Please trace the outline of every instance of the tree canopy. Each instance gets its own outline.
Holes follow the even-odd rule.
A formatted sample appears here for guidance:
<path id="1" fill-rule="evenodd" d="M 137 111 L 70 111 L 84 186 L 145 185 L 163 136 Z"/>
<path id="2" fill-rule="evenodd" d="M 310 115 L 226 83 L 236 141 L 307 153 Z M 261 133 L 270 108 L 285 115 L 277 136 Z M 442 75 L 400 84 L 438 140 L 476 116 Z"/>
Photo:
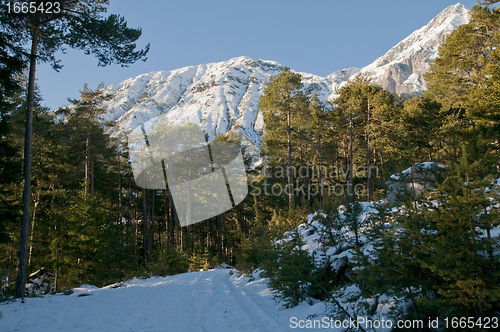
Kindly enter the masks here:
<path id="1" fill-rule="evenodd" d="M 36 64 L 42 62 L 51 62 L 53 68 L 57 70 L 61 68 L 60 60 L 56 59 L 56 52 L 69 47 L 81 50 L 86 54 L 93 54 L 97 57 L 99 66 L 104 66 L 115 63 L 126 66 L 140 59 L 146 60 L 146 55 L 149 50 L 149 44 L 142 50 L 136 50 L 136 40 L 141 36 L 141 30 L 128 28 L 124 18 L 114 14 L 104 17 L 109 0 L 63 0 L 56 2 L 42 0 L 32 1 L 3 0 L 0 12 L 1 32 L 11 35 L 17 50 L 26 48 L 25 53 L 29 53 L 29 68 L 27 95 L 26 122 L 24 153 L 24 186 L 22 204 L 21 231 L 18 258 L 18 271 L 16 285 L 16 297 L 23 297 L 26 278 L 31 191 L 32 144 L 33 134 L 33 114 L 35 94 L 35 80 Z M 31 40 L 30 44 L 25 42 Z"/>

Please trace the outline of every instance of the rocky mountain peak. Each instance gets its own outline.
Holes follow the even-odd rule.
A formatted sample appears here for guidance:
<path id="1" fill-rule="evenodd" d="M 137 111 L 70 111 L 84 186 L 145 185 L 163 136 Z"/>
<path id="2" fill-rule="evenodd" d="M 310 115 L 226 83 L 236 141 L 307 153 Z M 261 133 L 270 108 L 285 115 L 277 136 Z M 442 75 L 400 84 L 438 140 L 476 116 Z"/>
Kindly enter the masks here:
<path id="1" fill-rule="evenodd" d="M 210 141 L 219 135 L 229 132 L 241 136 L 243 144 L 259 149 L 264 126 L 263 118 L 258 109 L 260 98 L 271 76 L 279 73 L 284 69 L 282 65 L 274 61 L 254 60 L 243 55 L 226 61 L 186 67 L 169 71 L 150 72 L 127 80 L 119 84 L 108 87 L 107 91 L 116 95 L 103 106 L 108 107 L 107 119 L 117 121 L 121 132 L 128 132 L 156 116 L 163 115 L 166 121 L 173 125 L 189 122 L 198 123 Z M 427 24 L 400 42 L 371 64 L 361 69 L 357 68 L 342 69 L 324 77 L 303 73 L 304 88 L 316 92 L 322 101 L 335 98 L 335 91 L 360 71 L 370 76 L 373 82 L 394 93 L 401 94 L 420 93 L 426 89 L 422 74 L 428 70 L 430 61 L 437 57 L 438 49 L 448 34 L 459 26 L 468 22 L 470 16 L 467 8 L 461 4 L 456 4 L 445 9 Z"/>
<path id="2" fill-rule="evenodd" d="M 439 47 L 450 33 L 459 26 L 467 23 L 470 18 L 469 10 L 463 5 L 459 3 L 446 8 L 426 25 L 416 31 L 393 47 L 385 54 L 369 65 L 360 70 L 373 78 L 373 83 L 381 85 L 386 89 L 399 95 L 403 94 L 408 95 L 414 92 L 418 94 L 427 89 L 422 75 L 429 69 L 429 62 L 437 57 Z"/>

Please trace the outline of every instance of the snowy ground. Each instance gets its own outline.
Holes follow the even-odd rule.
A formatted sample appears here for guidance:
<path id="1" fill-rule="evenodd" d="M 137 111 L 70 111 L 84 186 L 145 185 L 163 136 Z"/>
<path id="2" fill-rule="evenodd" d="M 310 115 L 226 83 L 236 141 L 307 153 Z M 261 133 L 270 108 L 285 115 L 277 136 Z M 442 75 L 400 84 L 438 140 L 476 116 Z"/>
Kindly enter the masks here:
<path id="1" fill-rule="evenodd" d="M 230 275 L 229 269 L 217 269 L 204 272 L 193 272 L 162 278 L 134 279 L 125 283 L 125 287 L 115 288 L 109 286 L 102 288 L 83 287 L 76 289 L 73 295 L 53 295 L 42 298 L 26 298 L 24 304 L 19 301 L 0 304 L 0 330 L 5 332 L 10 331 L 171 331 L 298 331 L 290 321 L 292 317 L 305 321 L 309 315 L 320 314 L 314 319 L 319 320 L 323 318 L 324 305 L 320 302 L 312 306 L 306 303 L 290 309 L 286 309 L 272 299 L 272 295 L 266 285 L 266 279 L 258 279 L 251 281 L 246 277 L 241 277 L 236 274 Z"/>

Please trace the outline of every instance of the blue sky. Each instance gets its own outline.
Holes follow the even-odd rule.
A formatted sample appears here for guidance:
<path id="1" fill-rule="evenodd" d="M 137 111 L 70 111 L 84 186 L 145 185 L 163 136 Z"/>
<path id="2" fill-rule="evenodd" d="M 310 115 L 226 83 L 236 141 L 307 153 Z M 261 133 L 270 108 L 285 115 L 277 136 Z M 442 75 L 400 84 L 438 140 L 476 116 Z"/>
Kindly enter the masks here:
<path id="1" fill-rule="evenodd" d="M 143 34 L 137 43 L 140 48 L 150 42 L 151 48 L 146 62 L 138 62 L 125 69 L 117 65 L 97 68 L 97 60 L 92 56 L 86 56 L 82 52 L 69 49 L 66 54 L 58 54 L 64 67 L 57 73 L 47 64 L 38 65 L 37 81 L 46 105 L 53 109 L 68 103 L 66 98 L 78 98 L 80 90 L 86 82 L 92 90 L 101 82 L 107 85 L 119 83 L 128 78 L 152 71 L 169 70 L 191 65 L 223 61 L 243 55 L 256 59 L 274 60 L 295 70 L 325 76 L 339 69 L 368 65 L 414 31 L 422 27 L 446 7 L 456 4 L 457 0 L 259 0 L 249 1 L 235 0 L 110 0 L 108 12 L 124 16 L 130 27 L 141 27 Z M 460 2 L 469 8 L 477 4 L 476 0 L 464 0 Z"/>

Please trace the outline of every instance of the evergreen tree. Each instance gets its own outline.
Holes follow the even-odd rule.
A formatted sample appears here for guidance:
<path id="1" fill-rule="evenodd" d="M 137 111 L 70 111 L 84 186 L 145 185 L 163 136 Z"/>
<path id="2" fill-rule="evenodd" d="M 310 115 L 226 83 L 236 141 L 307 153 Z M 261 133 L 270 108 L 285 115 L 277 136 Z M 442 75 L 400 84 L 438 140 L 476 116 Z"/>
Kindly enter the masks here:
<path id="1" fill-rule="evenodd" d="M 259 207 L 257 195 L 253 195 L 254 203 L 253 207 L 255 212 L 254 223 L 250 227 L 248 234 L 244 234 L 238 249 L 237 256 L 237 267 L 245 272 L 249 273 L 262 265 L 266 258 L 267 253 L 271 250 L 271 245 L 272 239 L 266 229 Z"/>
<path id="2" fill-rule="evenodd" d="M 428 198 L 413 198 L 397 210 L 389 212 L 380 209 L 379 224 L 368 233 L 375 250 L 368 254 L 362 254 L 360 250 L 355 259 L 360 268 L 356 269 L 356 279 L 366 298 L 383 294 L 405 299 L 395 310 L 394 315 L 403 315 L 411 319 L 420 319 L 425 320 L 431 318 L 472 317 L 479 318 L 493 315 L 500 299 L 500 272 L 497 256 L 493 251 L 499 244 L 499 239 L 491 235 L 491 230 L 499 226 L 498 202 L 499 192 L 496 182 L 492 176 L 482 177 L 479 168 L 485 167 L 480 159 L 470 165 L 466 150 L 463 146 L 460 162 L 451 166 L 448 172 L 448 176 Z"/>
<path id="3" fill-rule="evenodd" d="M 338 120 L 341 124 L 348 139 L 348 177 L 347 181 L 348 189 L 348 195 L 354 196 L 354 176 L 355 170 L 354 166 L 356 162 L 365 165 L 365 172 L 367 183 L 367 199 L 371 201 L 372 191 L 372 178 L 373 146 L 382 142 L 390 131 L 388 131 L 388 118 L 394 114 L 394 99 L 390 93 L 377 86 L 371 85 L 367 77 L 358 74 L 354 79 L 338 90 L 339 96 L 332 102 L 338 115 Z M 378 151 L 379 154 L 383 153 L 383 148 Z"/>
<path id="4" fill-rule="evenodd" d="M 493 176 L 481 177 L 477 169 L 482 167 L 481 159 L 469 165 L 466 149 L 463 147 L 461 160 L 453 168 L 450 175 L 439 187 L 432 199 L 438 202 L 439 206 L 432 212 L 428 219 L 430 231 L 424 239 L 425 248 L 430 258 L 422 262 L 423 266 L 431 271 L 441 282 L 435 284 L 435 290 L 443 302 L 442 309 L 447 308 L 450 314 L 463 316 L 484 317 L 492 313 L 493 308 L 497 308 L 500 300 L 500 289 L 499 285 L 500 275 L 498 261 L 494 256 L 493 250 L 499 243 L 499 238 L 491 238 L 491 230 L 500 225 L 497 205 L 499 192 L 498 188 L 492 187 L 495 182 Z"/>
<path id="5" fill-rule="evenodd" d="M 18 209 L 16 199 L 12 194 L 14 192 L 12 187 L 19 179 L 18 175 L 21 165 L 20 166 L 19 152 L 10 134 L 12 129 L 11 119 L 12 113 L 16 106 L 13 100 L 14 96 L 20 92 L 21 88 L 18 79 L 25 64 L 23 60 L 22 51 L 14 46 L 12 42 L 13 37 L 0 30 L 0 177 L 2 180 L 0 184 L 0 217 L 4 222 L 0 223 L 0 243 L 6 242 L 10 240 L 6 229 L 12 226 L 10 222 L 16 219 L 17 209 Z"/>
<path id="6" fill-rule="evenodd" d="M 202 270 L 206 271 L 208 270 L 210 266 L 209 259 L 209 254 L 208 249 L 206 246 L 203 251 L 203 253 L 197 252 L 195 249 L 191 254 L 189 268 L 192 271 L 197 271 Z"/>
<path id="7" fill-rule="evenodd" d="M 25 40 L 31 40 L 30 51 L 30 66 L 28 79 L 25 142 L 24 157 L 24 175 L 23 210 L 21 222 L 21 229 L 18 270 L 16 285 L 16 297 L 23 297 L 27 271 L 28 241 L 30 208 L 31 184 L 32 144 L 32 131 L 34 100 L 36 63 L 50 61 L 55 69 L 62 68 L 55 57 L 55 53 L 65 45 L 74 48 L 83 50 L 86 54 L 95 54 L 99 61 L 99 65 L 103 66 L 114 63 L 127 65 L 145 57 L 149 48 L 149 44 L 145 50 L 135 51 L 135 42 L 141 35 L 141 30 L 128 28 L 123 18 L 116 15 L 111 15 L 105 18 L 101 14 L 106 11 L 107 0 L 63 0 L 58 2 L 58 10 L 51 13 L 44 12 L 22 13 L 8 12 L 6 3 L 13 5 L 15 1 L 3 1 L 0 19 L 2 23 L 2 30 L 16 35 L 18 42 L 22 45 Z M 41 6 L 46 7 L 48 1 L 38 0 L 33 2 L 37 8 Z"/>
<path id="8" fill-rule="evenodd" d="M 439 56 L 431 65 L 431 71 L 425 75 L 428 86 L 428 94 L 442 104 L 443 124 L 440 131 L 443 136 L 443 154 L 452 162 L 458 160 L 461 153 L 460 141 L 464 140 L 473 142 L 469 147 L 470 156 L 476 159 L 492 146 L 498 151 L 500 116 L 497 105 L 498 104 L 499 74 L 498 68 L 500 58 L 498 49 L 500 38 L 500 9 L 492 6 L 493 1 L 487 1 L 485 6 L 474 6 L 471 11 L 471 18 L 468 24 L 460 26 L 448 36 L 445 42 L 439 49 Z M 482 139 L 484 144 L 478 144 Z"/>
<path id="9" fill-rule="evenodd" d="M 22 50 L 14 45 L 15 37 L 0 30 L 0 180 L 0 253 L 0 292 L 0 299 L 7 297 L 4 293 L 7 289 L 11 276 L 13 251 L 17 229 L 15 222 L 20 206 L 19 196 L 16 189 L 20 179 L 22 163 L 20 150 L 13 135 L 12 113 L 16 108 L 15 97 L 22 92 L 18 78 L 25 65 Z"/>
<path id="10" fill-rule="evenodd" d="M 110 99 L 111 95 L 104 93 L 104 86 L 102 83 L 93 91 L 87 88 L 87 84 L 84 85 L 83 90 L 80 91 L 81 99 L 77 100 L 69 100 L 72 102 L 74 109 L 74 113 L 71 117 L 74 126 L 85 128 L 84 136 L 85 140 L 85 170 L 84 174 L 85 190 L 86 196 L 94 197 L 94 187 L 93 180 L 94 176 L 93 167 L 93 162 L 95 158 L 93 151 L 95 148 L 95 144 L 102 141 L 102 139 L 96 138 L 92 139 L 91 133 L 97 129 L 101 128 L 100 122 L 104 121 L 100 118 L 107 110 L 101 106 L 103 102 Z M 109 126 L 110 122 L 105 124 Z"/>
<path id="11" fill-rule="evenodd" d="M 329 127 L 334 126 L 328 121 L 329 114 L 331 111 L 324 103 L 320 101 L 316 93 L 314 93 L 310 101 L 310 121 L 308 131 L 311 132 L 307 136 L 311 138 L 311 144 L 315 152 L 313 159 L 317 171 L 315 175 L 317 178 L 320 195 L 320 206 L 325 202 L 325 196 L 324 189 L 326 182 L 325 178 L 328 176 L 327 161 L 332 159 L 337 149 L 337 141 L 338 137 L 333 133 L 336 132 Z"/>
<path id="12" fill-rule="evenodd" d="M 270 277 L 270 286 L 276 291 L 275 298 L 284 300 L 286 308 L 295 306 L 306 299 L 307 291 L 311 281 L 311 273 L 314 268 L 311 258 L 307 250 L 303 249 L 304 241 L 301 234 L 296 229 L 292 231 L 291 239 L 284 240 L 276 244 L 277 260 L 278 269 L 275 274 Z"/>
<path id="13" fill-rule="evenodd" d="M 397 125 L 398 138 L 396 141 L 400 150 L 404 151 L 401 157 L 403 166 L 411 166 L 417 162 L 434 161 L 439 159 L 439 149 L 442 139 L 438 133 L 442 125 L 443 120 L 440 111 L 440 104 L 426 97 L 413 96 L 413 98 L 405 101 L 404 106 L 401 110 L 400 116 L 396 119 Z"/>
<path id="14" fill-rule="evenodd" d="M 189 264 L 189 258 L 186 253 L 172 247 L 166 247 L 159 250 L 155 252 L 155 256 L 151 268 L 154 275 L 164 276 L 178 274 L 186 272 L 190 269 Z"/>
<path id="15" fill-rule="evenodd" d="M 100 119 L 90 125 L 91 157 L 91 175 L 94 179 L 94 201 L 81 193 L 85 191 L 84 171 L 86 162 L 86 117 L 74 108 L 62 116 L 60 121 L 55 122 L 55 116 L 40 105 L 41 99 L 37 93 L 34 111 L 33 178 L 30 234 L 28 246 L 28 263 L 30 271 L 44 267 L 57 276 L 52 289 L 62 290 L 83 283 L 90 283 L 98 285 L 115 282 L 135 268 L 138 260 L 134 250 L 134 213 L 127 201 L 130 195 L 123 195 L 125 200 L 120 220 L 119 215 L 119 177 L 117 173 L 119 152 L 115 143 L 105 132 L 109 129 Z M 22 142 L 21 132 L 24 125 L 23 114 L 26 102 L 22 92 L 13 99 L 17 107 L 12 116 L 12 142 Z M 130 167 L 125 164 L 119 167 L 124 170 L 123 182 L 128 184 L 127 178 L 130 174 Z"/>
<path id="16" fill-rule="evenodd" d="M 307 99 L 302 91 L 301 75 L 292 73 L 286 66 L 280 74 L 271 77 L 265 91 L 260 100 L 259 107 L 263 114 L 266 125 L 266 132 L 263 143 L 266 153 L 271 157 L 280 160 L 286 152 L 285 162 L 287 170 L 288 190 L 287 194 L 288 198 L 289 208 L 291 209 L 295 206 L 294 192 L 292 156 L 293 140 L 299 130 L 302 117 L 301 115 L 304 111 Z"/>
<path id="17" fill-rule="evenodd" d="M 421 264 L 429 258 L 425 251 L 425 246 L 422 232 L 427 230 L 426 225 L 427 211 L 418 207 L 413 201 L 407 201 L 399 209 L 388 211 L 385 206 L 380 206 L 378 215 L 373 220 L 374 226 L 365 233 L 374 250 L 364 253 L 363 248 L 358 248 L 353 259 L 353 277 L 361 291 L 360 295 L 366 298 L 375 298 L 377 302 L 380 295 L 399 298 L 399 302 L 393 309 L 393 315 L 410 319 L 419 319 L 426 320 L 437 315 L 436 306 L 423 305 L 426 299 L 434 297 L 432 286 L 437 281 L 433 279 L 432 272 Z"/>

